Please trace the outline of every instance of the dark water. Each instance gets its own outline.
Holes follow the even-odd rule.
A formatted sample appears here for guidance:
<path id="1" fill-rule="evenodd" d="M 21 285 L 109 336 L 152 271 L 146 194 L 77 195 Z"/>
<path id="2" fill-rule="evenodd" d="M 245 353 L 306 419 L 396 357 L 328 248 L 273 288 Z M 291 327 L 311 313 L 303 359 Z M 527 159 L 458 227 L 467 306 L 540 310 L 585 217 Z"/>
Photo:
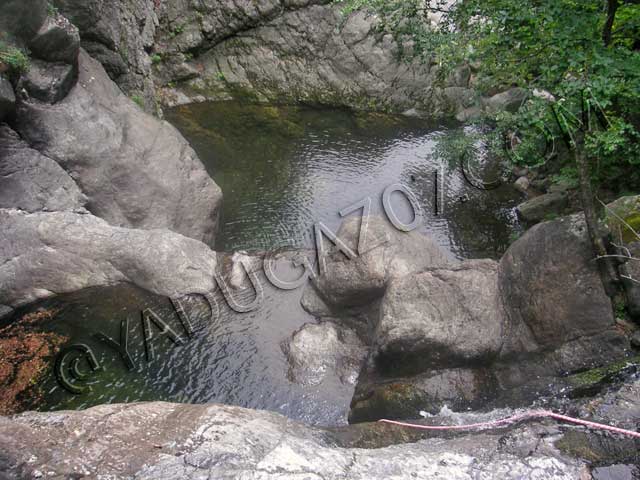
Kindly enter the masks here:
<path id="1" fill-rule="evenodd" d="M 507 185 L 487 193 L 467 183 L 452 152 L 463 131 L 407 118 L 296 107 L 276 107 L 220 103 L 181 107 L 167 112 L 167 120 L 176 125 L 192 144 L 224 194 L 223 220 L 216 246 L 218 251 L 265 250 L 281 245 L 312 247 L 312 225 L 320 220 L 335 230 L 341 221 L 338 211 L 370 195 L 374 211 L 379 213 L 382 191 L 391 184 L 403 183 L 417 196 L 425 222 L 421 230 L 434 236 L 441 245 L 458 257 L 497 257 L 503 253 L 517 228 L 513 209 L 519 196 Z M 202 300 L 193 299 L 187 307 L 200 331 L 188 339 L 170 301 L 129 286 L 84 290 L 46 302 L 42 306 L 59 310 L 55 318 L 41 328 L 71 337 L 69 343 L 84 343 L 94 351 L 102 367 L 86 383 L 92 390 L 75 396 L 61 388 L 51 372 L 39 386 L 45 397 L 26 406 L 41 409 L 77 409 L 103 403 L 160 400 L 197 403 L 218 402 L 276 411 L 309 423 L 329 425 L 344 423 L 354 388 L 329 375 L 319 386 L 300 386 L 287 379 L 288 365 L 280 345 L 299 327 L 314 320 L 299 307 L 301 291 L 283 292 L 267 288 L 262 306 L 252 313 L 234 314 L 219 300 L 220 311 L 211 319 Z M 177 346 L 165 339 L 155 343 L 155 359 L 147 361 L 140 314 L 149 307 L 181 336 L 183 344 Z M 129 318 L 129 349 L 136 367 L 129 371 L 116 351 L 94 337 L 99 332 L 118 340 L 121 320 Z M 412 217 L 407 203 L 399 193 L 391 197 L 397 214 L 407 221 Z M 494 179 L 494 168 L 480 154 L 476 170 Z M 436 202 L 435 171 L 439 171 L 441 198 Z"/>
<path id="2" fill-rule="evenodd" d="M 321 220 L 334 229 L 342 222 L 338 212 L 367 196 L 371 196 L 373 209 L 380 212 L 380 198 L 386 187 L 395 183 L 403 183 L 416 195 L 424 213 L 424 231 L 434 236 L 441 245 L 461 258 L 499 257 L 508 246 L 516 221 L 513 209 L 519 197 L 509 185 L 488 192 L 473 187 L 463 178 L 457 157 L 451 154 L 461 133 L 461 129 L 427 124 L 421 120 L 377 114 L 360 114 L 344 110 L 327 110 L 304 107 L 277 107 L 223 102 L 179 107 L 168 112 L 166 116 L 192 144 L 212 176 L 224 192 L 223 224 L 216 245 L 216 250 L 265 250 L 281 244 L 299 247 L 312 247 L 312 225 Z M 441 215 L 435 216 L 435 173 L 439 168 L 443 172 L 440 176 L 442 200 L 438 204 Z M 401 217 L 412 218 L 405 201 L 398 193 L 393 204 Z M 477 165 L 470 163 L 470 172 L 488 170 L 479 154 Z M 488 181 L 494 179 L 493 172 L 484 172 Z"/>

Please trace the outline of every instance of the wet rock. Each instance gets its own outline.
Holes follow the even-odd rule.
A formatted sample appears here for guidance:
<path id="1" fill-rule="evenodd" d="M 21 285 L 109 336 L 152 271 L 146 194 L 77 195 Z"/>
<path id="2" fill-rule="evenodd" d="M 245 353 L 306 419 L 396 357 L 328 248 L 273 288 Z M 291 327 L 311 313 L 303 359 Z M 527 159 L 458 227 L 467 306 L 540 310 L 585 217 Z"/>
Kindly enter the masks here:
<path id="1" fill-rule="evenodd" d="M 554 192 L 541 195 L 528 200 L 517 207 L 518 215 L 524 220 L 531 223 L 541 222 L 550 216 L 562 214 L 570 203 L 566 192 Z"/>
<path id="2" fill-rule="evenodd" d="M 58 163 L 68 172 L 88 198 L 88 210 L 116 226 L 152 229 L 165 228 L 211 244 L 214 238 L 222 195 L 220 190 L 210 177 L 194 151 L 175 128 L 142 112 L 135 103 L 128 99 L 108 77 L 102 67 L 85 53 L 79 55 L 79 80 L 64 100 L 54 106 L 33 102 L 23 102 L 18 113 L 17 131 L 35 148 Z"/>
<path id="3" fill-rule="evenodd" d="M 366 354 L 366 348 L 353 330 L 330 322 L 325 321 L 317 324 L 306 324 L 293 334 L 291 338 L 282 346 L 290 365 L 289 376 L 293 382 L 305 385 L 317 385 L 323 382 L 327 375 L 336 374 L 342 383 L 355 385 L 363 359 Z"/>
<path id="4" fill-rule="evenodd" d="M 497 355 L 501 348 L 507 327 L 497 276 L 498 264 L 490 260 L 471 260 L 449 268 L 431 269 L 426 272 L 405 276 L 391 282 L 382 303 L 379 323 L 376 328 L 373 355 L 380 371 L 390 370 L 395 373 L 403 370 L 417 372 L 429 369 L 450 367 L 488 362 Z"/>
<path id="5" fill-rule="evenodd" d="M 18 210 L 0 209 L 0 281 L 3 286 L 0 296 L 0 304 L 16 307 L 60 293 L 70 292 L 93 286 L 112 285 L 122 282 L 130 282 L 152 292 L 165 296 L 180 296 L 190 293 L 213 291 L 216 287 L 213 276 L 216 266 L 216 254 L 203 243 L 166 230 L 140 230 L 115 227 L 92 215 L 63 212 L 29 214 Z"/>
<path id="6" fill-rule="evenodd" d="M 630 341 L 632 346 L 638 349 L 640 349 L 640 330 L 637 330 L 632 336 Z"/>
<path id="7" fill-rule="evenodd" d="M 0 208 L 14 208 L 28 212 L 45 211 L 60 211 L 64 210 L 82 212 L 87 212 L 84 208 L 86 199 L 70 176 L 54 161 L 31 148 L 12 130 L 7 126 L 0 126 Z"/>
<path id="8" fill-rule="evenodd" d="M 505 307 L 511 324 L 521 329 L 519 335 L 509 334 L 511 346 L 505 351 L 528 351 L 526 344 L 532 341 L 540 348 L 555 348 L 569 341 L 598 334 L 614 328 L 614 319 L 611 301 L 605 292 L 597 270 L 583 217 L 579 214 L 550 222 L 539 224 L 529 230 L 509 248 L 500 262 L 499 281 Z"/>
<path id="9" fill-rule="evenodd" d="M 451 438 L 430 439 L 407 444 L 370 449 L 336 447 L 327 431 L 297 424 L 277 414 L 219 405 L 181 405 L 166 403 L 143 403 L 126 405 L 106 405 L 81 411 L 30 413 L 0 419 L 0 448 L 4 455 L 8 475 L 32 476 L 34 471 L 50 472 L 55 477 L 75 476 L 80 471 L 86 476 L 109 476 L 115 478 L 161 479 L 232 478 L 290 479 L 297 478 L 328 478 L 358 480 L 377 478 L 394 478 L 399 480 L 444 478 L 451 479 L 477 478 L 573 480 L 585 472 L 585 462 L 560 453 L 553 445 L 560 431 L 537 424 L 515 427 L 509 431 L 468 433 Z M 98 441 L 109 438 L 109 449 L 95 448 Z M 516 447 L 531 444 L 529 449 Z"/>
<path id="10" fill-rule="evenodd" d="M 77 59 L 80 47 L 80 37 L 78 29 L 65 17 L 57 13 L 47 17 L 35 36 L 29 42 L 29 47 L 33 55 L 40 59 L 52 62 L 64 62 L 75 66 Z"/>
<path id="11" fill-rule="evenodd" d="M 436 370 L 407 379 L 394 379 L 372 384 L 366 387 L 360 382 L 353 399 L 349 416 L 350 423 L 354 423 L 376 421 L 381 418 L 396 419 L 420 418 L 420 412 L 425 411 L 434 415 L 446 406 L 455 411 L 480 408 L 490 400 L 495 392 L 495 383 L 487 371 L 480 369 L 459 369 Z"/>
<path id="12" fill-rule="evenodd" d="M 382 218 L 372 216 L 367 224 L 366 243 L 357 258 L 350 259 L 340 252 L 332 252 L 326 256 L 326 273 L 315 280 L 315 287 L 324 301 L 331 307 L 345 308 L 365 305 L 376 299 L 381 298 L 390 280 L 428 267 L 435 268 L 455 262 L 431 239 L 415 231 L 410 233 L 400 232 Z M 360 236 L 360 219 L 355 217 L 345 220 L 336 235 L 356 254 Z"/>
<path id="13" fill-rule="evenodd" d="M 52 104 L 62 100 L 69 92 L 74 85 L 76 69 L 71 65 L 63 63 L 53 63 L 32 59 L 30 63 L 29 71 L 22 76 L 18 85 L 19 90 L 24 89 L 29 97 L 36 99 L 40 101 Z"/>
<path id="14" fill-rule="evenodd" d="M 1 73 L 0 75 L 0 121 L 4 120 L 7 117 L 12 114 L 15 110 L 15 104 L 16 100 L 12 85 Z"/>

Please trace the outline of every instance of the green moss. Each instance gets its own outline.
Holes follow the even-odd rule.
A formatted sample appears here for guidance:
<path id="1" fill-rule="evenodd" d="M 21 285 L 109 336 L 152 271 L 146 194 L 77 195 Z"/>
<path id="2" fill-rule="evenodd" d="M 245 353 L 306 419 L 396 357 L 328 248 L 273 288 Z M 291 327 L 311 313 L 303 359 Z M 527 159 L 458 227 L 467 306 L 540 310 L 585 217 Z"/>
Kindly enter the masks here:
<path id="1" fill-rule="evenodd" d="M 598 368 L 585 371 L 568 377 L 569 384 L 575 387 L 582 388 L 594 386 L 608 380 L 612 377 L 620 373 L 631 364 L 640 364 L 640 356 L 636 356 Z"/>
<path id="2" fill-rule="evenodd" d="M 150 57 L 153 64 L 157 64 L 162 62 L 163 61 L 163 57 L 160 54 L 156 53 Z"/>

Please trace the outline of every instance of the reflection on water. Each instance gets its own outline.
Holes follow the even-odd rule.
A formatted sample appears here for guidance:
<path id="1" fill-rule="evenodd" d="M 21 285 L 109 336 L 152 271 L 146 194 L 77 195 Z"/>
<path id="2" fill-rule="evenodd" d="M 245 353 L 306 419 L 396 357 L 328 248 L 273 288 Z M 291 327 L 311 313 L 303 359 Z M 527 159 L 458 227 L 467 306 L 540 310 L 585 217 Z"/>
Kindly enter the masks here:
<path id="1" fill-rule="evenodd" d="M 424 231 L 434 236 L 440 244 L 460 258 L 499 257 L 508 246 L 516 221 L 513 211 L 518 196 L 509 185 L 487 192 L 474 188 L 465 181 L 457 162 L 438 154 L 436 147 L 458 133 L 458 129 L 424 124 L 424 121 L 395 116 L 303 107 L 280 107 L 222 102 L 179 107 L 167 112 L 167 117 L 189 140 L 224 193 L 223 222 L 216 246 L 218 250 L 264 250 L 280 244 L 302 247 L 312 246 L 312 224 L 321 220 L 334 229 L 340 224 L 339 211 L 369 195 L 379 213 L 381 194 L 387 186 L 398 182 L 406 185 L 417 195 L 425 215 Z M 443 215 L 435 216 L 435 172 L 441 165 L 444 170 Z M 402 211 L 402 196 L 395 200 L 401 217 L 410 218 L 410 213 Z"/>
<path id="2" fill-rule="evenodd" d="M 427 125 L 420 121 L 398 117 L 296 107 L 277 107 L 218 103 L 181 107 L 167 112 L 167 118 L 187 137 L 224 193 L 223 218 L 216 250 L 267 250 L 277 246 L 311 247 L 313 223 L 321 221 L 335 230 L 342 220 L 337 212 L 370 195 L 374 212 L 381 212 L 381 195 L 386 187 L 397 182 L 408 186 L 415 194 L 424 213 L 423 231 L 432 235 L 446 249 L 459 257 L 498 257 L 506 248 L 516 226 L 513 210 L 518 195 L 507 185 L 489 193 L 472 187 L 464 179 L 456 162 L 437 155 L 451 136 L 460 134 L 455 128 Z M 220 312 L 211 320 L 205 302 L 194 300 L 187 307 L 200 331 L 188 339 L 169 300 L 128 286 L 84 290 L 43 303 L 45 307 L 61 309 L 54 319 L 41 328 L 71 337 L 69 343 L 85 343 L 94 350 L 103 368 L 90 379 L 91 392 L 75 396 L 60 388 L 52 372 L 41 385 L 45 398 L 27 407 L 47 410 L 83 408 L 102 403 L 160 400 L 197 403 L 217 402 L 278 411 L 307 423 L 331 425 L 345 423 L 353 388 L 330 375 L 318 386 L 300 386 L 287 380 L 288 365 L 280 345 L 299 327 L 314 320 L 299 307 L 301 289 L 285 293 L 274 289 L 265 280 L 265 299 L 258 311 L 236 314 L 219 300 Z M 185 338 L 179 347 L 164 339 L 155 342 L 156 358 L 149 362 L 146 358 L 140 312 L 149 307 Z M 136 367 L 129 371 L 116 351 L 94 337 L 98 331 L 118 341 L 121 321 L 128 317 L 128 346 Z M 435 214 L 435 172 L 441 167 L 444 174 L 440 216 Z M 408 222 L 412 218 L 406 201 L 399 194 L 393 194 L 393 205 L 400 218 Z M 480 165 L 482 171 L 492 165 Z"/>

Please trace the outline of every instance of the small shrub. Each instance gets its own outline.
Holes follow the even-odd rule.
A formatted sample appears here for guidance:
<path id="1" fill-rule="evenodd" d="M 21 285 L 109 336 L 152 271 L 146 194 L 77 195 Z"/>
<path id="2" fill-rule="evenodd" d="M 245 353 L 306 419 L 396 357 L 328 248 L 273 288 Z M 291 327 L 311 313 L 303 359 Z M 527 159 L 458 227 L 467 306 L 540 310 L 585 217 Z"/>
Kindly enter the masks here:
<path id="1" fill-rule="evenodd" d="M 29 57 L 25 52 L 17 48 L 8 45 L 0 41 L 0 63 L 6 66 L 10 74 L 20 74 L 26 72 L 29 68 Z"/>
<path id="2" fill-rule="evenodd" d="M 217 75 L 218 80 L 223 81 L 223 82 L 226 81 L 226 78 L 223 72 L 219 71 Z"/>
<path id="3" fill-rule="evenodd" d="M 151 56 L 151 60 L 153 64 L 157 64 L 161 62 L 162 62 L 163 59 L 161 55 L 157 53 L 156 53 Z"/>

